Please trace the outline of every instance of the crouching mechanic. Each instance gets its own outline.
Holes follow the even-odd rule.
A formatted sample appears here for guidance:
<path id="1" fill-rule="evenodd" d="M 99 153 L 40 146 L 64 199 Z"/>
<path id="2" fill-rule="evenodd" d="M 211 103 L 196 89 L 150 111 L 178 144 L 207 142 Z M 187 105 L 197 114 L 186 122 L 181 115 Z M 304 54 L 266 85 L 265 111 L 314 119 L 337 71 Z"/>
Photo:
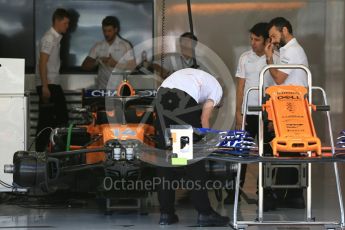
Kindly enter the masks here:
<path id="1" fill-rule="evenodd" d="M 175 72 L 164 80 L 158 91 L 155 107 L 156 115 L 155 127 L 157 136 L 157 147 L 163 150 L 167 148 L 164 138 L 165 129 L 170 127 L 170 125 L 190 125 L 194 127 L 200 127 L 209 128 L 211 115 L 215 106 L 219 104 L 223 93 L 222 88 L 216 78 L 201 70 L 190 68 L 186 68 Z M 161 167 L 157 168 L 157 174 L 161 181 L 171 181 L 176 179 L 176 174 L 182 169 L 188 180 L 201 185 L 202 189 L 195 189 L 190 192 L 190 198 L 195 208 L 198 212 L 197 225 L 202 226 L 223 226 L 229 224 L 229 218 L 221 216 L 212 209 L 209 199 L 207 189 L 205 189 L 205 185 L 207 178 L 204 160 L 181 168 L 169 168 Z M 160 210 L 161 214 L 159 223 L 162 225 L 168 225 L 178 222 L 178 217 L 175 213 L 174 203 L 175 201 L 175 190 L 161 184 L 158 189 L 158 198 L 160 205 Z"/>

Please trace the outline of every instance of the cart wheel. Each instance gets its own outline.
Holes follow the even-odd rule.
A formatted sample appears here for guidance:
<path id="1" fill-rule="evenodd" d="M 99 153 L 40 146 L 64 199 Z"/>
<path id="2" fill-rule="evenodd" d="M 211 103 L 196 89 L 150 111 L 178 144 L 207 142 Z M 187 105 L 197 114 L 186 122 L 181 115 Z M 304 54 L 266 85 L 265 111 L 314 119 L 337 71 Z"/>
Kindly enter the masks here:
<path id="1" fill-rule="evenodd" d="M 223 198 L 223 192 L 222 194 L 223 190 L 221 189 L 218 189 L 214 190 L 216 198 L 218 202 L 222 202 Z"/>

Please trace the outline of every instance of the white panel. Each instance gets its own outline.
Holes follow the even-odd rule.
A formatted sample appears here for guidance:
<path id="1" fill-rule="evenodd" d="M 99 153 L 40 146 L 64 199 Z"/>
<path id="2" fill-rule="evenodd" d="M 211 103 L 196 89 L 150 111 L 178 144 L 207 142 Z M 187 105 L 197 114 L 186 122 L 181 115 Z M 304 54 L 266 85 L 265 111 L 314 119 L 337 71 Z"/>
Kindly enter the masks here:
<path id="1" fill-rule="evenodd" d="M 0 112 L 1 116 L 0 123 L 0 180 L 12 185 L 13 175 L 11 174 L 4 174 L 4 164 L 12 164 L 13 159 L 13 155 L 16 151 L 25 149 L 25 128 L 26 124 L 25 109 L 25 97 L 6 97 L 0 96 Z M 3 189 L 2 185 L 0 185 L 0 191 Z"/>
<path id="2" fill-rule="evenodd" d="M 0 58 L 0 82 L 1 80 L 0 89 L 0 112 L 1 116 L 0 123 L 0 180 L 8 184 L 12 185 L 13 175 L 4 173 L 4 165 L 13 163 L 13 154 L 18 150 L 25 150 L 26 144 L 26 99 L 24 96 L 24 69 L 25 63 L 24 59 L 10 59 Z M 1 184 L 0 186 L 0 191 L 7 190 Z"/>
<path id="3" fill-rule="evenodd" d="M 24 92 L 24 69 L 25 63 L 24 59 L 18 59 L 0 58 L 0 82 L 1 80 L 0 89 L 0 94 L 23 94 Z"/>

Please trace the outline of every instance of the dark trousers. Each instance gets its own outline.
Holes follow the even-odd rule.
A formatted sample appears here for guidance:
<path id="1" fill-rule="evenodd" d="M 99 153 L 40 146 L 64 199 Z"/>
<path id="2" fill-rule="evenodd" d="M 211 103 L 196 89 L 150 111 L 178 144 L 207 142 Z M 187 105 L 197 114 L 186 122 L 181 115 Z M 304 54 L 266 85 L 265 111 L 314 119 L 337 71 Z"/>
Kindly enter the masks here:
<path id="1" fill-rule="evenodd" d="M 173 180 L 179 181 L 180 176 L 179 176 L 182 172 L 185 176 L 185 181 L 188 181 L 188 186 L 190 186 L 189 181 L 193 181 L 193 186 L 198 187 L 200 184 L 200 188 L 195 189 L 191 190 L 188 194 L 196 210 L 200 213 L 208 215 L 212 210 L 209 199 L 207 190 L 205 187 L 205 183 L 207 179 L 207 173 L 205 170 L 205 161 L 200 161 L 198 162 L 184 167 L 176 168 L 162 168 L 164 167 L 157 168 L 157 175 L 161 180 L 169 181 L 170 183 L 161 184 L 158 189 L 158 198 L 160 205 L 160 213 L 167 213 L 171 214 L 175 212 L 174 204 L 175 202 L 175 187 L 169 187 L 170 185 L 174 186 Z"/>
<path id="2" fill-rule="evenodd" d="M 292 184 L 296 184 L 298 180 L 298 171 L 294 168 L 279 168 L 276 173 L 276 183 L 279 184 L 283 184 L 287 185 Z M 274 190 L 276 194 L 279 199 L 291 199 L 303 197 L 303 188 L 288 188 L 284 189 L 274 189 Z M 280 153 L 280 156 L 285 157 L 291 157 L 299 155 L 299 152 L 298 154 L 292 153 Z"/>
<path id="3" fill-rule="evenodd" d="M 39 98 L 39 112 L 37 129 L 36 136 L 40 132 L 47 127 L 55 128 L 61 126 L 66 126 L 68 123 L 68 113 L 64 93 L 60 85 L 50 84 L 48 86 L 51 95 L 48 103 L 43 103 L 42 98 L 42 86 L 38 86 L 36 88 Z M 49 143 L 50 130 L 48 129 L 42 132 L 37 138 L 36 143 L 36 151 L 45 151 Z"/>
<path id="4" fill-rule="evenodd" d="M 279 168 L 275 173 L 276 180 L 276 184 L 287 185 L 291 184 L 295 184 L 298 180 L 298 173 L 296 169 L 294 168 Z M 303 197 L 303 188 L 288 188 L 280 189 L 274 188 L 274 192 L 280 200 L 298 198 Z M 274 131 L 268 131 L 267 128 L 266 121 L 264 129 L 264 154 L 268 156 L 272 156 L 273 152 L 269 142 L 272 141 L 275 136 Z M 299 156 L 299 153 L 281 152 L 278 154 L 283 157 L 290 157 Z"/>
<path id="5" fill-rule="evenodd" d="M 169 128 L 172 125 L 180 124 L 178 125 L 188 124 L 194 127 L 201 127 L 201 120 L 202 106 L 198 104 L 195 100 L 186 93 L 177 89 L 160 88 L 157 94 L 155 109 L 157 118 L 155 121 L 155 126 L 157 137 L 157 148 L 166 149 L 164 138 L 165 128 Z M 177 170 L 184 170 L 188 179 L 194 182 L 195 185 L 200 184 L 202 188 L 193 190 L 189 193 L 192 201 L 197 211 L 201 213 L 208 214 L 212 211 L 208 196 L 208 192 L 204 187 L 207 177 L 204 160 L 190 165 L 179 168 L 165 168 L 161 167 L 157 168 L 157 174 L 161 180 L 170 181 L 176 179 Z M 158 198 L 160 205 L 160 209 L 161 213 L 174 213 L 175 211 L 174 205 L 175 199 L 175 190 L 162 184 L 158 189 Z"/>
<path id="6" fill-rule="evenodd" d="M 254 138 L 256 138 L 258 134 L 259 118 L 259 116 L 257 115 L 246 115 L 246 121 L 245 130 Z"/>
<path id="7" fill-rule="evenodd" d="M 287 168 L 280 168 L 276 173 L 276 184 L 292 184 L 297 181 L 298 175 L 295 169 Z M 258 134 L 259 115 L 246 115 L 246 123 L 245 130 L 249 132 L 254 138 L 259 135 Z M 266 155 L 272 156 L 273 154 L 272 150 L 269 143 L 274 137 L 274 131 L 268 131 L 267 126 L 268 128 L 268 122 L 266 119 L 264 122 L 264 153 Z M 281 199 L 298 197 L 303 195 L 303 189 L 274 189 L 277 196 Z M 246 166 L 248 165 L 243 164 L 241 170 L 241 186 L 242 188 L 245 180 Z M 280 153 L 281 156 L 293 156 L 295 153 Z"/>

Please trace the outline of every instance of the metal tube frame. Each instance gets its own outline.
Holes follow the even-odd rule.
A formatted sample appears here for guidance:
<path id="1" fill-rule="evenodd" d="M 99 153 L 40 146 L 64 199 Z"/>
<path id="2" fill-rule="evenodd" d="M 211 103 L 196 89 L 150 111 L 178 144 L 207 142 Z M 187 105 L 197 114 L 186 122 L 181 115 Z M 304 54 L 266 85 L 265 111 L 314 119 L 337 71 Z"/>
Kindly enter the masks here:
<path id="1" fill-rule="evenodd" d="M 334 167 L 336 183 L 338 196 L 339 205 L 341 218 L 341 222 L 340 223 L 341 227 L 345 227 L 345 221 L 344 208 L 342 192 L 340 178 L 338 168 L 338 163 L 336 162 L 334 162 Z M 331 123 L 330 112 L 331 111 L 326 111 L 327 121 L 329 130 L 329 134 L 330 138 L 332 155 L 336 154 L 335 153 L 335 150 L 334 141 Z M 325 105 L 329 105 L 328 104 L 326 93 L 324 89 L 320 87 L 312 87 L 312 90 L 317 90 L 321 91 Z"/>
<path id="2" fill-rule="evenodd" d="M 263 181 L 262 177 L 263 167 L 262 162 L 259 162 L 259 183 L 258 206 L 258 215 L 256 221 L 237 221 L 238 207 L 238 202 L 240 186 L 241 163 L 238 163 L 238 168 L 236 181 L 234 206 L 232 227 L 236 229 L 244 229 L 249 225 L 316 225 L 335 226 L 345 227 L 345 221 L 343 201 L 340 180 L 337 163 L 334 163 L 336 182 L 341 218 L 340 223 L 332 222 L 315 222 L 311 211 L 311 198 L 312 194 L 311 185 L 311 163 L 308 163 L 308 176 L 307 199 L 306 221 L 263 221 Z M 312 90 L 320 90 L 323 95 L 325 105 L 327 105 L 327 99 L 325 91 L 319 87 L 312 87 L 312 75 L 309 69 L 303 65 L 266 65 L 261 71 L 259 77 L 259 87 L 251 87 L 246 91 L 244 99 L 244 111 L 242 123 L 242 129 L 244 130 L 245 119 L 247 111 L 247 99 L 250 91 L 255 90 L 259 90 L 259 105 L 262 105 L 263 93 L 264 73 L 271 68 L 282 69 L 302 69 L 307 73 L 308 93 L 308 99 L 309 103 L 312 103 Z M 259 113 L 259 131 L 258 135 L 259 143 L 259 156 L 263 156 L 263 129 L 262 110 Z M 332 130 L 330 116 L 330 112 L 327 110 L 327 118 L 332 151 L 332 154 L 335 154 L 335 147 L 334 147 Z M 311 152 L 309 152 L 309 156 L 311 156 Z"/>
<path id="3" fill-rule="evenodd" d="M 233 219 L 234 225 L 236 225 L 237 221 L 238 205 L 240 188 L 240 184 L 241 166 L 243 164 L 239 163 L 238 162 L 236 181 L 235 197 L 234 204 Z M 244 130 L 245 128 L 245 122 L 247 110 L 248 106 L 247 107 L 249 92 L 255 90 L 259 90 L 259 88 L 257 87 L 251 87 L 245 92 L 244 101 L 243 107 L 244 107 L 242 122 L 242 126 L 241 129 Z"/>

